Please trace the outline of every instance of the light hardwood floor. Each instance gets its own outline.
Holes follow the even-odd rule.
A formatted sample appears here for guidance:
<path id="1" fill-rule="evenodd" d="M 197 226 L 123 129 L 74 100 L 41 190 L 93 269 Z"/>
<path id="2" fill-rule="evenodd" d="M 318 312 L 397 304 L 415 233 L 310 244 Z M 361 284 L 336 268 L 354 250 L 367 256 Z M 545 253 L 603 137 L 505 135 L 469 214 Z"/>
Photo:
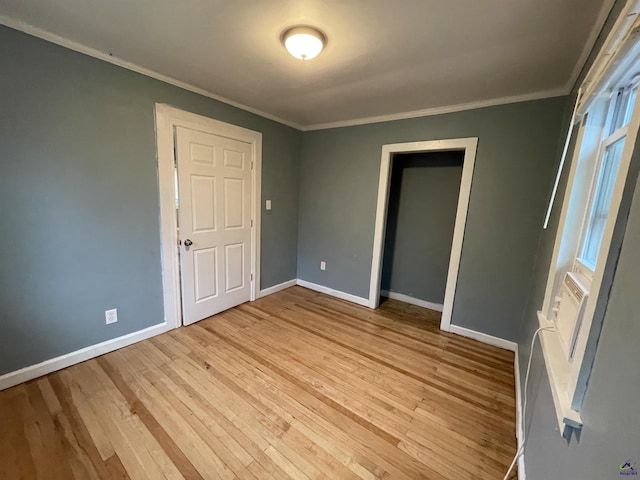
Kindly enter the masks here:
<path id="1" fill-rule="evenodd" d="M 513 353 L 439 331 L 439 313 L 390 300 L 374 312 L 297 286 L 205 320 L 4 391 L 0 393 L 0 479 L 90 479 L 94 478 L 171 479 L 318 479 L 502 479 L 515 451 Z"/>

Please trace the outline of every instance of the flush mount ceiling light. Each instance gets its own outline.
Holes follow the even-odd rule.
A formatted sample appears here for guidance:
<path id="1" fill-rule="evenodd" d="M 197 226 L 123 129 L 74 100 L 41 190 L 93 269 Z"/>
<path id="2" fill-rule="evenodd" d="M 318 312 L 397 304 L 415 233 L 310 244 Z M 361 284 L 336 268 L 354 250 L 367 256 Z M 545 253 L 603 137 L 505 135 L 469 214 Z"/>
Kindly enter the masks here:
<path id="1" fill-rule="evenodd" d="M 282 34 L 281 38 L 282 42 L 291 55 L 302 60 L 309 60 L 316 57 L 323 49 L 327 40 L 326 36 L 316 28 L 307 26 L 297 26 L 286 29 Z"/>

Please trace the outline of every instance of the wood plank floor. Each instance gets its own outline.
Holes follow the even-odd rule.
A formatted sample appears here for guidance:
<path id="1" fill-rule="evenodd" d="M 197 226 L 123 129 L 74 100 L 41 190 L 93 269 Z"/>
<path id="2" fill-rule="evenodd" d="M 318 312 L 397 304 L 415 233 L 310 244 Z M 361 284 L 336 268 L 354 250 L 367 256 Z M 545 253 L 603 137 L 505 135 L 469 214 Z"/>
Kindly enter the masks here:
<path id="1" fill-rule="evenodd" d="M 0 393 L 0 479 L 91 479 L 95 478 L 168 479 L 502 479 L 515 451 L 515 403 L 512 353 L 438 330 L 439 313 L 389 300 L 374 312 L 297 286 L 205 320 L 4 391 Z"/>

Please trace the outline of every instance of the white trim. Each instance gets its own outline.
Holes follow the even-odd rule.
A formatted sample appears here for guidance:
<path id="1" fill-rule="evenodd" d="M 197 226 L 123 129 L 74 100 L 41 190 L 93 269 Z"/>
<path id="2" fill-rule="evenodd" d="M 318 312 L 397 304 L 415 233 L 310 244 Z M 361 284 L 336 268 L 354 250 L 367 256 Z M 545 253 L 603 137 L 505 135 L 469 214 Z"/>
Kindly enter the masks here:
<path id="1" fill-rule="evenodd" d="M 524 458 L 525 454 L 524 450 L 523 452 L 518 459 L 518 480 L 526 480 L 525 463 Z"/>
<path id="2" fill-rule="evenodd" d="M 526 480 L 525 464 L 524 457 L 525 453 L 523 450 L 523 452 L 518 459 L 518 480 Z"/>
<path id="3" fill-rule="evenodd" d="M 370 283 L 369 304 L 370 308 L 376 308 L 379 303 L 383 250 L 391 175 L 391 167 L 395 153 L 442 151 L 464 151 L 463 168 L 453 238 L 446 284 L 444 305 L 440 328 L 446 331 L 450 329 L 461 254 L 470 196 L 473 173 L 478 141 L 477 137 L 392 144 L 382 145 L 381 163 L 373 244 L 373 250 Z"/>
<path id="4" fill-rule="evenodd" d="M 517 348 L 517 343 L 508 340 L 493 336 L 480 332 L 455 325 L 451 325 L 449 331 L 449 332 L 479 341 L 483 343 L 501 348 L 510 351 L 515 352 Z"/>
<path id="5" fill-rule="evenodd" d="M 385 122 L 452 113 L 483 108 L 557 97 L 569 95 L 571 89 L 566 87 L 551 89 L 531 93 L 497 98 L 439 107 L 435 107 L 412 111 L 389 114 L 318 124 L 304 126 L 300 127 L 302 131 L 311 131 L 354 126 Z"/>
<path id="6" fill-rule="evenodd" d="M 516 398 L 516 428 L 517 450 L 522 452 L 518 459 L 518 480 L 526 480 L 524 457 L 525 452 L 522 447 L 524 442 L 524 423 L 525 421 L 522 410 L 523 406 L 522 402 L 523 396 L 520 373 L 519 362 L 519 348 L 517 343 L 515 347 L 514 368 L 515 396 Z"/>
<path id="7" fill-rule="evenodd" d="M 514 378 L 515 386 L 516 408 L 516 437 L 518 441 L 518 449 L 519 449 L 524 438 L 524 419 L 522 413 L 522 387 L 520 383 L 519 356 L 519 348 L 516 344 L 514 362 Z"/>
<path id="8" fill-rule="evenodd" d="M 558 336 L 555 331 L 555 324 L 547 319 L 541 311 L 537 311 L 537 315 L 540 328 L 547 329 L 540 332 L 540 339 L 548 377 L 556 414 L 558 426 L 560 433 L 564 437 L 568 426 L 579 428 L 583 425 L 580 413 L 571 408 L 571 403 L 573 394 L 570 395 L 567 387 L 571 369 L 571 365 L 567 362 L 565 353 Z"/>
<path id="9" fill-rule="evenodd" d="M 369 300 L 365 298 L 360 297 L 320 285 L 309 282 L 304 280 L 298 279 L 297 281 L 297 285 L 319 292 L 344 300 L 360 305 L 365 306 L 369 306 Z"/>
<path id="10" fill-rule="evenodd" d="M 265 112 L 215 94 L 207 90 L 190 84 L 119 58 L 105 52 L 95 49 L 29 24 L 0 14 L 0 24 L 28 34 L 69 49 L 118 66 L 180 88 L 224 103 L 245 111 L 285 125 L 301 131 L 302 126 Z"/>
<path id="11" fill-rule="evenodd" d="M 162 323 L 145 329 L 122 336 L 91 346 L 33 365 L 0 376 L 0 391 L 22 383 L 76 364 L 105 354 L 141 341 L 163 333 L 172 328 L 166 323 Z"/>
<path id="12" fill-rule="evenodd" d="M 173 328 L 179 327 L 182 323 L 181 318 L 180 276 L 179 259 L 175 251 L 177 247 L 177 226 L 175 192 L 175 183 L 173 154 L 174 142 L 173 127 L 168 115 L 160 115 L 157 105 L 155 114 L 157 151 L 161 234 L 161 255 L 164 311 L 166 323 Z"/>
<path id="13" fill-rule="evenodd" d="M 388 298 L 393 299 L 432 310 L 442 312 L 444 305 L 430 302 L 423 300 L 407 295 L 396 292 L 385 290 L 381 290 L 380 295 Z"/>
<path id="14" fill-rule="evenodd" d="M 156 104 L 155 112 L 160 204 L 162 274 L 165 320 L 170 327 L 177 328 L 183 323 L 181 319 L 179 261 L 177 246 L 178 242 L 175 201 L 174 152 L 174 128 L 178 126 L 210 132 L 252 144 L 252 159 L 254 166 L 252 170 L 252 216 L 254 225 L 252 230 L 251 269 L 253 276 L 251 284 L 251 302 L 258 297 L 260 281 L 261 182 L 262 146 L 262 134 L 251 130 L 188 112 L 163 104 Z"/>
<path id="15" fill-rule="evenodd" d="M 110 54 L 55 34 L 22 21 L 0 14 L 0 24 L 55 44 L 163 82 L 177 87 L 224 103 L 242 110 L 279 123 L 301 131 L 310 131 L 359 125 L 437 115 L 521 102 L 564 96 L 568 94 L 575 80 L 567 83 L 568 86 L 529 93 L 440 107 L 435 107 L 413 111 L 390 114 L 304 126 L 221 96 L 210 91 L 193 85 L 117 57 Z M 580 72 L 581 68 L 576 70 Z"/>
<path id="16" fill-rule="evenodd" d="M 259 298 L 261 298 L 278 292 L 291 287 L 297 285 L 297 279 L 294 279 L 287 281 L 259 291 Z"/>

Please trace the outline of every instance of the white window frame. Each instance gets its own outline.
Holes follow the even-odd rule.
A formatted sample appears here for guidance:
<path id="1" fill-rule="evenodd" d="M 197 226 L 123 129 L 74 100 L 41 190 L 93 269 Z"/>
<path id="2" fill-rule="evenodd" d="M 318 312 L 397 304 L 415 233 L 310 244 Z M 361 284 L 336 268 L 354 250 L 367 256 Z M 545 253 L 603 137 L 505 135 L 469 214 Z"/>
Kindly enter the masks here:
<path id="1" fill-rule="evenodd" d="M 607 292 L 612 279 L 604 276 L 608 262 L 616 261 L 609 254 L 627 175 L 640 124 L 640 99 L 636 100 L 630 122 L 609 135 L 605 135 L 612 115 L 611 101 L 605 97 L 611 86 L 619 87 L 621 79 L 619 72 L 632 66 L 627 61 L 630 55 L 637 59 L 638 47 L 640 1 L 632 1 L 623 10 L 581 87 L 584 94 L 578 101 L 579 130 L 560 217 L 542 310 L 538 312 L 539 326 L 546 329 L 541 332 L 541 341 L 560 433 L 569 439 L 573 428 L 581 428 L 583 424 L 580 411 L 595 352 L 595 342 L 590 342 L 591 336 L 599 334 L 604 314 L 600 292 Z M 604 154 L 605 142 L 609 144 L 626 135 L 626 137 L 596 265 L 593 271 L 580 260 L 600 165 Z M 590 283 L 581 326 L 576 342 L 573 358 L 568 360 L 552 318 L 552 308 L 565 272 L 578 270 Z M 580 212 L 574 195 L 585 196 L 588 187 L 588 200 Z M 608 111 L 602 112 L 603 101 Z"/>
<path id="2" fill-rule="evenodd" d="M 594 272 L 594 266 L 588 264 L 584 256 L 585 244 L 589 230 L 592 212 L 597 194 L 599 193 L 601 173 L 607 148 L 621 139 L 625 138 L 625 145 L 628 138 L 629 125 L 625 124 L 606 137 L 602 138 L 599 142 L 596 164 L 593 170 L 592 180 L 590 184 L 588 201 L 585 207 L 584 217 L 578 244 L 575 261 L 578 265 L 575 266 L 574 271 L 581 270 L 583 275 L 591 282 Z M 615 110 L 615 101 L 611 96 L 609 110 L 607 117 L 612 116 Z M 608 131 L 610 119 L 608 118 L 602 131 Z M 576 148 L 581 147 L 577 144 Z"/>

